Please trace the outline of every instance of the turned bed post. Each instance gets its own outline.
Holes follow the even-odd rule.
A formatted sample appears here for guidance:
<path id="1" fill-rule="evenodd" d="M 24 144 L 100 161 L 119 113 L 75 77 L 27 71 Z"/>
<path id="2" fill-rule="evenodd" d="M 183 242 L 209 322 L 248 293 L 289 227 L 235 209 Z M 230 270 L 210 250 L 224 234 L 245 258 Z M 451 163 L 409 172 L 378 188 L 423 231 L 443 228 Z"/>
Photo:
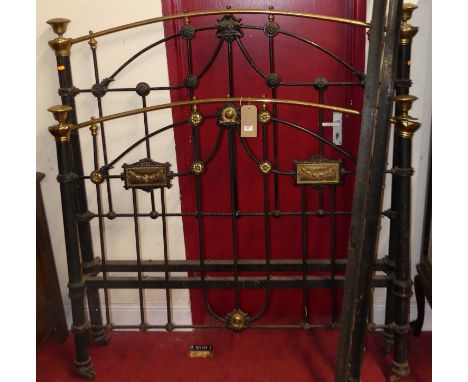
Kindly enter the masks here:
<path id="1" fill-rule="evenodd" d="M 70 124 L 77 124 L 77 117 L 74 97 L 80 92 L 73 85 L 70 57 L 70 53 L 72 44 L 72 39 L 63 37 L 70 20 L 62 18 L 55 18 L 46 22 L 51 26 L 58 37 L 53 40 L 49 41 L 49 45 L 55 52 L 57 64 L 57 69 L 59 81 L 59 93 L 63 104 L 72 107 L 68 113 L 66 122 Z M 82 266 L 84 274 L 97 275 L 100 259 L 94 257 L 90 224 L 91 215 L 88 209 L 88 205 L 84 180 L 81 178 L 74 181 L 75 193 L 75 199 L 79 240 L 79 246 L 81 250 Z M 102 322 L 100 301 L 98 290 L 88 288 L 87 293 L 88 305 L 91 323 L 91 337 L 94 342 L 99 343 L 107 343 L 109 340 Z M 80 141 L 78 131 L 71 131 L 70 136 L 70 163 L 73 173 L 79 177 L 83 176 L 83 170 Z"/>
<path id="2" fill-rule="evenodd" d="M 397 77 L 395 83 L 395 87 L 396 95 L 408 95 L 412 82 L 410 78 L 411 56 L 411 51 L 412 39 L 419 29 L 412 26 L 407 23 L 417 6 L 406 2 L 403 6 L 402 19 L 400 29 L 400 38 L 398 51 L 397 70 Z M 390 219 L 390 228 L 389 251 L 388 255 L 385 259 L 390 274 L 394 276 L 395 266 L 395 259 L 398 246 L 399 237 L 397 213 L 397 209 L 399 193 L 399 175 L 394 173 L 392 175 L 391 207 L 387 214 Z M 394 332 L 392 328 L 395 318 L 395 299 L 393 293 L 392 287 L 388 287 L 386 295 L 386 306 L 385 323 L 386 327 L 383 333 L 384 349 L 387 354 L 393 345 L 394 341 Z M 392 168 L 400 167 L 400 141 L 397 128 L 394 132 Z M 400 104 L 397 102 L 395 106 L 395 116 L 401 116 Z"/>
<path id="3" fill-rule="evenodd" d="M 59 123 L 49 128 L 56 141 L 58 168 L 59 174 L 57 178 L 60 184 L 60 188 L 64 230 L 69 281 L 68 285 L 71 304 L 73 321 L 71 329 L 74 337 L 76 357 L 75 364 L 76 369 L 80 375 L 88 379 L 93 379 L 95 375 L 88 350 L 89 330 L 90 325 L 85 316 L 84 296 L 86 288 L 85 280 L 82 274 L 76 219 L 75 190 L 75 183 L 77 175 L 73 172 L 71 157 L 71 124 L 66 123 L 68 113 L 72 108 L 67 105 L 58 105 L 48 109 Z"/>

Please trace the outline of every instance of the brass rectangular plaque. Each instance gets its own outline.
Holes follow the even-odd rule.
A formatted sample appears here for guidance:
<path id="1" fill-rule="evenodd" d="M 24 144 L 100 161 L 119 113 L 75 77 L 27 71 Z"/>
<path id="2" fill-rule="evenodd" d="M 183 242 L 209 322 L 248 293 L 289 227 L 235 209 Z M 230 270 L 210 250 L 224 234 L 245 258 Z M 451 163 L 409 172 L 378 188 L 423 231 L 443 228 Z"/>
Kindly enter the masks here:
<path id="1" fill-rule="evenodd" d="M 161 163 L 155 162 L 149 159 L 144 159 L 130 165 L 124 164 L 123 166 L 124 172 L 122 175 L 125 185 L 124 186 L 126 189 L 133 188 L 149 191 L 152 189 L 165 187 L 169 188 L 171 187 L 170 178 L 169 163 Z"/>
<path id="2" fill-rule="evenodd" d="M 210 358 L 213 356 L 213 352 L 214 346 L 212 345 L 191 345 L 189 351 L 189 357 L 192 358 Z"/>
<path id="3" fill-rule="evenodd" d="M 321 157 L 316 157 L 309 160 L 295 163 L 296 167 L 296 184 L 299 185 L 303 184 L 314 185 L 326 185 L 339 184 L 341 181 L 341 161 L 328 160 L 328 159 Z"/>

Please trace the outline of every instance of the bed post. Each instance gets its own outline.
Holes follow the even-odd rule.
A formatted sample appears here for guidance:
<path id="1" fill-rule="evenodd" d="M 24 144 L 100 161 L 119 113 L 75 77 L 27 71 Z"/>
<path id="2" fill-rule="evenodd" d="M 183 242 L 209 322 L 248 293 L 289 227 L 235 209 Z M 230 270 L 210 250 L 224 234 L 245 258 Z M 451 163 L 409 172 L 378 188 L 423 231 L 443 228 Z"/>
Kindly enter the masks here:
<path id="1" fill-rule="evenodd" d="M 71 163 L 71 124 L 66 123 L 68 113 L 72 108 L 67 105 L 58 105 L 48 109 L 59 123 L 49 128 L 56 141 L 58 168 L 59 172 L 58 179 L 60 186 L 63 219 L 66 249 L 69 281 L 68 286 L 72 309 L 73 323 L 71 328 L 74 335 L 76 357 L 75 366 L 78 373 L 88 379 L 94 379 L 95 375 L 88 352 L 89 332 L 90 325 L 85 316 L 84 296 L 85 290 L 85 280 L 82 276 L 77 229 L 75 195 L 75 188 L 74 183 L 77 176 L 73 171 Z"/>
<path id="2" fill-rule="evenodd" d="M 62 18 L 56 18 L 48 21 L 47 22 L 58 36 L 56 39 L 49 41 L 49 46 L 55 51 L 59 81 L 59 94 L 62 100 L 62 104 L 72 108 L 68 114 L 66 122 L 72 124 L 77 124 L 77 119 L 76 110 L 74 97 L 78 94 L 79 90 L 73 86 L 70 58 L 70 52 L 72 44 L 71 39 L 63 37 L 70 20 Z M 83 274 L 97 275 L 100 258 L 94 258 L 90 225 L 90 219 L 91 215 L 88 208 L 85 185 L 83 179 L 78 179 L 74 182 L 75 192 L 75 198 L 80 249 L 81 250 Z M 105 328 L 102 323 L 102 319 L 99 294 L 97 289 L 87 289 L 87 296 L 91 322 L 91 337 L 94 343 L 106 343 L 109 341 Z M 79 135 L 77 130 L 70 133 L 70 163 L 72 167 L 72 172 L 78 176 L 83 176 L 83 169 Z"/>
<path id="3" fill-rule="evenodd" d="M 403 4 L 402 20 L 400 28 L 400 36 L 397 65 L 397 76 L 395 84 L 396 95 L 408 95 L 412 83 L 410 78 L 411 50 L 412 39 L 419 29 L 412 26 L 407 23 L 417 6 L 409 3 Z M 400 187 L 399 183 L 400 176 L 393 171 L 392 176 L 391 207 L 386 215 L 390 218 L 390 229 L 389 250 L 388 257 L 384 258 L 391 275 L 394 275 L 395 267 L 395 260 L 399 239 L 398 229 L 399 225 L 397 213 L 399 192 Z M 393 294 L 393 287 L 388 287 L 386 293 L 385 328 L 383 332 L 384 349 L 385 353 L 389 352 L 394 342 L 394 332 L 391 327 L 395 321 L 395 298 Z M 400 140 L 397 128 L 394 132 L 393 155 L 392 168 L 401 167 L 400 162 Z M 398 116 L 402 114 L 399 101 L 395 106 L 395 115 Z"/>

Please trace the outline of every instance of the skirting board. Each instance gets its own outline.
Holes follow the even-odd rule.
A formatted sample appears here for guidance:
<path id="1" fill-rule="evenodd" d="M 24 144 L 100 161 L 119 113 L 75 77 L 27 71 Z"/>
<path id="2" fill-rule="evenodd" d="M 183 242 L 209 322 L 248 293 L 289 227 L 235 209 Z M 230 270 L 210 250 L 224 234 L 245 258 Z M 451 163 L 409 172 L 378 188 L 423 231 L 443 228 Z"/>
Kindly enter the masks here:
<path id="1" fill-rule="evenodd" d="M 139 324 L 139 304 L 113 304 L 110 306 L 111 312 L 112 324 Z M 166 322 L 166 304 L 146 304 L 146 315 L 148 323 L 158 325 L 164 325 Z M 184 325 L 189 325 L 192 323 L 190 305 L 175 305 L 173 308 L 173 313 L 172 317 L 175 324 Z M 384 323 L 385 315 L 385 303 L 381 302 L 374 302 L 374 319 L 376 324 L 380 325 Z M 422 331 L 432 331 L 432 310 L 426 302 L 425 317 Z M 70 327 L 72 322 L 71 307 L 68 303 L 64 306 L 68 325 Z M 410 314 L 411 320 L 415 319 L 417 315 L 417 307 L 415 301 L 410 304 Z M 103 313 L 105 309 L 103 305 L 102 309 Z"/>

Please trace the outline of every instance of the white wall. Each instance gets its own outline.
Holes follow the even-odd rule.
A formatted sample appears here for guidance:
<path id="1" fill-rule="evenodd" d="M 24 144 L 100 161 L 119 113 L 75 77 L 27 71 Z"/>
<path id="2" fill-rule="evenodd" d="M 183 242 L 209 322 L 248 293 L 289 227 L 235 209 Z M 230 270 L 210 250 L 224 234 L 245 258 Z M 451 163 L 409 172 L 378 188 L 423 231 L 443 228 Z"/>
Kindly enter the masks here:
<path id="1" fill-rule="evenodd" d="M 116 0 L 89 1 L 55 0 L 43 0 L 37 4 L 37 96 L 36 100 L 37 114 L 37 170 L 45 173 L 46 177 L 42 184 L 45 205 L 62 293 L 67 313 L 70 312 L 67 286 L 67 272 L 58 183 L 55 179 L 57 172 L 54 140 L 46 130 L 53 120 L 46 107 L 60 103 L 60 99 L 56 92 L 58 85 L 54 54 L 47 45 L 47 41 L 55 37 L 45 20 L 56 17 L 66 17 L 72 20 L 66 36 L 76 37 L 87 33 L 89 29 L 100 30 L 117 25 L 161 15 L 161 5 L 159 1 L 143 0 L 136 2 L 124 2 Z M 420 118 L 423 127 L 414 135 L 413 165 L 415 172 L 413 183 L 411 251 L 414 268 L 418 261 L 420 252 L 431 119 L 431 0 L 414 1 L 419 6 L 410 22 L 420 29 L 413 42 L 412 73 L 413 85 L 411 93 L 419 97 L 410 115 Z M 97 39 L 101 78 L 109 76 L 119 63 L 143 47 L 163 36 L 162 25 L 156 24 Z M 164 46 L 159 46 L 137 63 L 138 71 L 123 72 L 118 80 L 122 86 L 133 86 L 142 80 L 151 84 L 164 85 L 168 83 L 167 64 Z M 109 240 L 108 251 L 114 259 L 124 259 L 135 255 L 132 220 L 117 219 L 111 222 L 106 221 L 106 233 Z M 141 115 L 131 119 L 136 122 L 132 127 L 128 119 L 112 122 L 106 125 L 113 138 L 109 143 L 109 157 L 113 157 L 122 151 L 128 141 L 136 140 L 141 136 L 142 122 Z M 111 296 L 114 323 L 138 323 L 137 292 L 112 291 Z M 72 64 L 76 87 L 88 87 L 93 82 L 92 63 L 88 44 L 82 43 L 72 48 Z M 162 244 L 153 233 L 161 229 L 157 222 L 141 220 L 142 237 L 147 239 L 142 245 L 144 258 L 162 258 Z M 104 114 L 140 107 L 139 98 L 132 94 L 118 95 L 109 92 L 103 99 Z M 152 149 L 156 160 L 168 161 L 175 165 L 176 161 L 172 131 L 168 131 Z M 185 258 L 184 240 L 179 236 L 182 231 L 181 219 L 171 218 L 169 227 L 172 239 L 170 243 L 170 254 L 172 259 Z M 149 308 L 148 321 L 152 323 L 162 323 L 164 307 L 162 292 L 146 291 L 146 299 Z M 190 323 L 189 299 L 187 291 L 173 291 L 176 324 Z M 79 121 L 97 114 L 97 107 L 93 96 L 85 93 L 76 97 Z M 119 185 L 113 187 L 116 210 L 122 212 L 131 212 L 131 196 Z M 172 123 L 170 110 L 149 114 L 150 130 Z M 92 154 L 90 150 L 90 136 L 86 128 L 81 133 L 84 150 L 85 173 L 92 171 Z M 382 323 L 385 301 L 383 290 L 375 293 L 375 315 L 377 323 Z M 383 219 L 379 248 L 379 257 L 385 256 L 388 248 L 388 220 Z M 180 209 L 178 184 L 176 180 L 168 195 L 169 208 L 174 211 Z M 149 104 L 163 103 L 169 100 L 168 92 L 159 92 L 148 99 Z M 145 156 L 143 148 L 123 160 L 130 163 Z M 96 222 L 92 222 L 96 255 L 100 256 Z M 425 329 L 431 329 L 431 311 L 426 309 Z M 385 208 L 389 207 L 390 176 L 386 187 Z M 148 200 L 140 199 L 141 209 L 148 211 Z M 90 210 L 96 211 L 96 200 L 90 200 Z M 416 310 L 413 296 L 411 313 L 414 318 Z M 367 7 L 371 9 L 372 0 Z"/>
<path id="2" fill-rule="evenodd" d="M 56 37 L 46 21 L 57 16 L 71 19 L 66 36 L 75 37 L 85 34 L 92 28 L 97 31 L 121 24 L 161 15 L 161 2 L 151 0 L 141 0 L 137 2 L 124 2 L 117 0 L 94 1 L 44 0 L 37 3 L 37 133 L 37 170 L 46 173 L 42 186 L 49 227 L 63 299 L 68 317 L 70 312 L 67 284 L 67 272 L 58 183 L 56 182 L 57 166 L 54 140 L 46 128 L 53 123 L 52 115 L 45 110 L 50 106 L 61 102 L 57 92 L 58 82 L 54 52 L 47 46 L 47 41 Z M 116 34 L 99 38 L 97 52 L 101 79 L 111 75 L 121 63 L 142 48 L 163 37 L 164 33 L 161 23 Z M 139 70 L 123 71 L 117 78 L 115 86 L 132 87 L 142 80 L 153 86 L 169 85 L 165 47 L 161 45 L 146 54 L 143 60 L 135 62 Z M 133 219 L 126 218 L 110 221 L 106 219 L 107 252 L 115 259 L 136 258 Z M 128 142 L 137 141 L 143 134 L 143 119 L 142 115 L 106 124 L 109 158 L 114 158 L 128 146 Z M 138 292 L 113 290 L 111 294 L 112 316 L 113 323 L 139 323 L 138 306 Z M 75 85 L 80 88 L 90 88 L 95 81 L 89 45 L 85 42 L 72 47 L 71 59 Z M 140 219 L 142 259 L 162 259 L 161 220 Z M 104 115 L 128 109 L 141 107 L 141 98 L 132 92 L 123 94 L 109 93 L 103 98 Z M 152 157 L 158 161 L 167 161 L 176 166 L 176 159 L 173 133 L 170 129 L 151 142 Z M 164 292 L 147 290 L 145 294 L 148 311 L 147 323 L 158 324 L 165 322 L 165 305 Z M 183 231 L 181 218 L 169 218 L 168 222 L 170 255 L 172 259 L 185 259 L 184 241 L 180 236 Z M 191 320 L 188 291 L 172 291 L 175 324 L 189 324 Z M 82 121 L 98 114 L 97 103 L 92 94 L 84 93 L 76 97 L 78 119 Z M 121 182 L 117 180 L 113 184 L 114 210 L 118 212 L 132 212 L 132 194 L 123 189 Z M 85 174 L 89 174 L 94 167 L 89 129 L 80 132 L 82 143 Z M 172 123 L 171 110 L 166 110 L 148 114 L 150 131 Z M 173 187 L 167 192 L 168 211 L 180 211 L 179 185 L 175 178 Z M 132 163 L 146 156 L 143 144 L 114 167 L 117 174 L 122 163 Z M 169 92 L 154 92 L 147 97 L 148 105 L 170 102 Z M 149 196 L 142 192 L 139 198 L 140 211 L 150 212 Z M 95 255 L 100 256 L 97 225 L 97 219 L 92 219 Z M 97 213 L 95 191 L 89 188 L 89 210 Z M 106 199 L 105 187 L 102 187 L 104 202 Z M 158 192 L 155 199 L 159 200 Z"/>

